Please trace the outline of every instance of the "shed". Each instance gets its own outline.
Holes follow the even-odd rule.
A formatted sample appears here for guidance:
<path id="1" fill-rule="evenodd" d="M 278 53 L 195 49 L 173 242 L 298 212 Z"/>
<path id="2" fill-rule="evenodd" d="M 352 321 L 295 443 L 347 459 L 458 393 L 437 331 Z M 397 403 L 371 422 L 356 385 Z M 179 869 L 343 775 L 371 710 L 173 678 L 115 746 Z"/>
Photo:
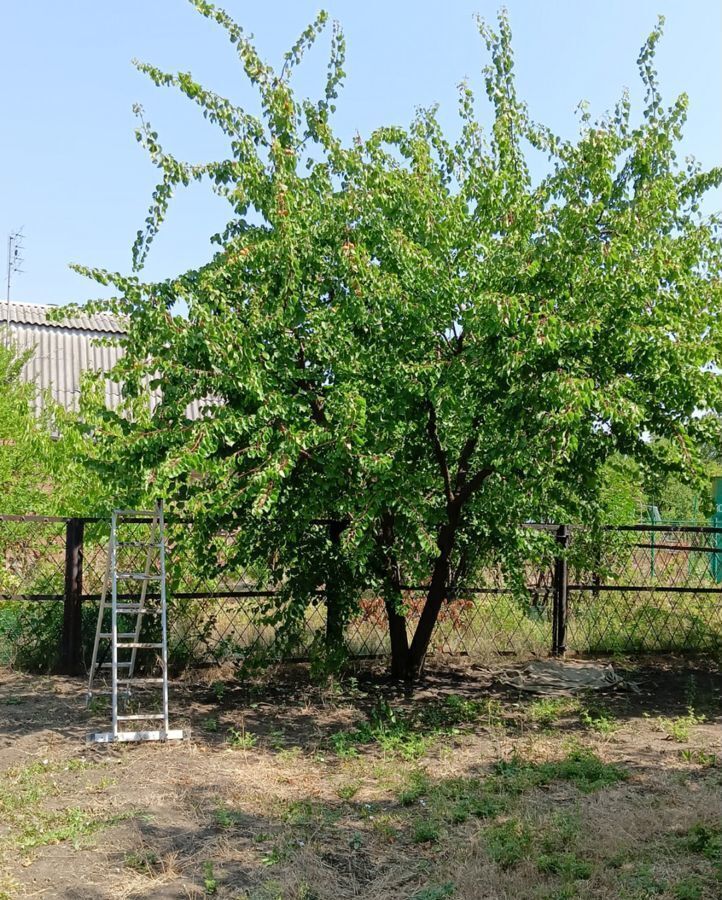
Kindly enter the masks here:
<path id="1" fill-rule="evenodd" d="M 59 307 L 2 301 L 0 305 L 0 340 L 7 340 L 7 335 L 20 352 L 32 352 L 22 371 L 23 378 L 37 387 L 36 405 L 39 411 L 45 392 L 49 392 L 54 401 L 68 410 L 77 411 L 79 403 L 82 373 L 89 370 L 109 372 L 123 353 L 120 343 L 126 332 L 121 321 L 108 315 L 80 315 L 58 321 L 48 320 L 49 312 Z M 118 385 L 106 380 L 106 401 L 110 408 L 116 408 L 120 395 Z"/>

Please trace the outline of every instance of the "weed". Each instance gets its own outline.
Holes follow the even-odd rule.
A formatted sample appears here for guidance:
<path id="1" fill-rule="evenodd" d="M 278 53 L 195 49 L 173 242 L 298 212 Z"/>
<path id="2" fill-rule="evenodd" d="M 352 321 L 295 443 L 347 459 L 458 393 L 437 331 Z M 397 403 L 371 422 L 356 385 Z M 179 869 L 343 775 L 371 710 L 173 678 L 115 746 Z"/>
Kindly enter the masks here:
<path id="1" fill-rule="evenodd" d="M 548 727 L 564 717 L 579 710 L 579 701 L 573 698 L 558 698 L 551 697 L 535 700 L 526 707 L 525 713 L 529 720 L 543 727 Z"/>
<path id="2" fill-rule="evenodd" d="M 423 843 L 435 843 L 439 841 L 440 837 L 440 830 L 438 825 L 434 822 L 427 819 L 423 819 L 416 822 L 413 828 L 412 835 L 413 842 L 418 844 Z"/>
<path id="3" fill-rule="evenodd" d="M 567 813 L 552 814 L 549 821 L 545 826 L 539 837 L 540 846 L 543 852 L 551 854 L 560 851 L 565 851 L 572 847 L 578 836 L 580 827 L 577 818 Z"/>
<path id="4" fill-rule="evenodd" d="M 672 894 L 675 900 L 701 900 L 704 896 L 704 885 L 698 877 L 694 876 L 689 876 L 676 883 L 672 889 Z"/>
<path id="5" fill-rule="evenodd" d="M 336 791 L 338 797 L 343 800 L 350 801 L 357 793 L 361 785 L 357 780 L 338 787 Z"/>
<path id="6" fill-rule="evenodd" d="M 277 847 L 274 847 L 262 857 L 261 861 L 264 866 L 269 867 L 276 865 L 282 860 L 282 855 L 280 851 Z"/>
<path id="7" fill-rule="evenodd" d="M 236 750 L 241 750 L 246 751 L 252 749 L 256 743 L 256 736 L 252 733 L 246 731 L 243 724 L 240 729 L 230 728 L 227 734 L 227 742 L 230 748 Z"/>
<path id="8" fill-rule="evenodd" d="M 512 818 L 504 822 L 492 825 L 486 830 L 486 839 L 489 855 L 501 868 L 506 869 L 515 865 L 527 855 L 532 845 L 532 833 L 528 826 L 517 819 Z"/>
<path id="9" fill-rule="evenodd" d="M 411 900 L 444 900 L 453 896 L 455 889 L 455 885 L 451 882 L 447 882 L 437 886 L 429 886 L 424 888 L 413 894 Z"/>
<path id="10" fill-rule="evenodd" d="M 422 770 L 415 770 L 410 774 L 407 785 L 398 795 L 398 801 L 403 806 L 410 806 L 420 798 L 428 793 L 431 788 L 431 782 L 426 772 Z"/>
<path id="11" fill-rule="evenodd" d="M 390 815 L 383 815 L 374 818 L 372 825 L 373 830 L 380 839 L 386 843 L 392 843 L 397 839 L 398 833 L 396 828 L 393 823 L 394 821 Z"/>
<path id="12" fill-rule="evenodd" d="M 62 811 L 49 813 L 36 811 L 31 820 L 26 821 L 21 825 L 15 844 L 18 850 L 27 851 L 42 846 L 69 841 L 75 846 L 79 845 L 81 839 L 90 836 L 103 829 L 130 817 L 130 814 L 96 818 L 81 808 L 71 808 Z"/>
<path id="13" fill-rule="evenodd" d="M 483 721 L 491 727 L 501 727 L 503 723 L 501 704 L 495 700 L 476 701 L 452 695 L 439 704 L 429 705 L 419 713 L 405 713 L 395 710 L 387 701 L 377 704 L 369 714 L 369 721 L 352 730 L 337 732 L 331 735 L 329 740 L 334 751 L 340 758 L 354 758 L 358 756 L 360 746 L 376 744 L 384 754 L 412 761 L 423 757 L 437 739 L 444 735 L 460 734 L 462 725 Z"/>
<path id="14" fill-rule="evenodd" d="M 613 733 L 618 729 L 619 725 L 613 716 L 600 712 L 596 714 L 586 709 L 580 710 L 580 722 L 587 728 L 601 735 L 607 736 Z"/>
<path id="15" fill-rule="evenodd" d="M 636 898 L 644 898 L 651 897 L 665 893 L 668 885 L 663 881 L 656 877 L 650 865 L 645 863 L 638 866 L 631 875 L 628 876 L 628 882 L 627 886 L 632 889 L 632 896 Z"/>
<path id="16" fill-rule="evenodd" d="M 285 748 L 278 751 L 278 756 L 279 760 L 286 762 L 297 760 L 302 754 L 302 749 L 298 746 L 294 746 Z"/>
<path id="17" fill-rule="evenodd" d="M 239 813 L 222 806 L 214 810 L 214 819 L 217 826 L 222 829 L 229 829 L 238 825 L 243 821 L 243 816 Z"/>
<path id="18" fill-rule="evenodd" d="M 269 732 L 267 740 L 269 748 L 276 752 L 283 751 L 285 748 L 285 736 L 283 730 L 274 730 Z"/>
<path id="19" fill-rule="evenodd" d="M 528 764 L 515 759 L 509 762 L 500 761 L 495 768 L 502 789 L 510 794 L 520 793 L 529 788 L 543 785 L 556 781 L 570 781 L 583 793 L 589 793 L 628 779 L 628 773 L 620 767 L 612 764 L 606 764 L 590 751 L 582 749 L 571 750 L 565 758 L 557 761 L 538 764 Z"/>
<path id="20" fill-rule="evenodd" d="M 590 878 L 593 870 L 592 864 L 585 860 L 578 858 L 573 852 L 561 853 L 541 854 L 537 859 L 537 867 L 542 873 L 557 875 L 569 880 L 585 880 Z"/>
<path id="21" fill-rule="evenodd" d="M 478 723 L 483 723 L 495 728 L 503 726 L 503 707 L 498 700 L 487 698 L 483 700 L 475 700 L 456 695 L 449 695 L 439 703 L 430 704 L 419 713 L 419 720 L 425 726 L 444 733 L 454 732 L 460 726 Z"/>
<path id="22" fill-rule="evenodd" d="M 217 893 L 218 884 L 217 880 L 214 876 L 213 862 L 207 861 L 202 865 L 204 892 L 209 895 Z"/>
<path id="23" fill-rule="evenodd" d="M 109 698 L 104 696 L 98 696 L 96 697 L 92 697 L 88 702 L 86 708 L 93 715 L 105 712 L 109 707 Z"/>
<path id="24" fill-rule="evenodd" d="M 157 854 L 149 850 L 142 850 L 128 853 L 125 857 L 124 862 L 125 866 L 143 875 L 151 876 L 155 874 L 155 870 L 158 865 L 159 861 Z"/>
<path id="25" fill-rule="evenodd" d="M 699 715 L 695 712 L 694 708 L 690 706 L 687 710 L 687 714 L 673 719 L 661 717 L 658 721 L 659 728 L 666 733 L 669 738 L 681 743 L 686 743 L 689 739 L 691 729 L 703 723 L 706 718 L 704 715 Z"/>
<path id="26" fill-rule="evenodd" d="M 362 836 L 359 831 L 355 831 L 349 841 L 349 845 L 350 849 L 357 851 L 361 849 L 363 842 Z"/>
<path id="27" fill-rule="evenodd" d="M 222 703 L 226 692 L 226 686 L 224 682 L 219 680 L 217 680 L 212 683 L 210 687 L 213 694 L 216 700 L 219 704 Z"/>
<path id="28" fill-rule="evenodd" d="M 208 716 L 201 721 L 201 727 L 205 732 L 210 733 L 214 733 L 218 732 L 219 728 L 219 722 L 217 716 Z"/>
<path id="29" fill-rule="evenodd" d="M 709 753 L 701 749 L 694 750 L 685 748 L 679 751 L 680 758 L 687 763 L 694 764 L 707 768 L 714 767 L 717 763 L 717 757 L 714 753 Z"/>
<path id="30" fill-rule="evenodd" d="M 722 863 L 722 828 L 708 826 L 698 822 L 686 833 L 685 840 L 687 848 L 692 852 L 700 854 L 713 863 Z"/>

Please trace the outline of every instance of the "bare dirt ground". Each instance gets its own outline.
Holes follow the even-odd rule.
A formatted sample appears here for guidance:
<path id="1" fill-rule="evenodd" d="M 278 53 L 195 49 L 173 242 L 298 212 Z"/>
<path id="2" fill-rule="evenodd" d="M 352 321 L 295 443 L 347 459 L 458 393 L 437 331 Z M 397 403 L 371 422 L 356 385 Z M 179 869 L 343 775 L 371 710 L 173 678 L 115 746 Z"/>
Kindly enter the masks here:
<path id="1" fill-rule="evenodd" d="M 722 897 L 722 676 L 716 665 L 668 659 L 616 663 L 640 688 L 573 698 L 532 696 L 501 686 L 492 667 L 433 669 L 412 697 L 387 682 L 379 671 L 361 671 L 339 683 L 312 687 L 304 667 L 281 669 L 257 683 L 237 683 L 230 672 L 197 673 L 174 687 L 172 705 L 190 738 L 174 744 L 86 745 L 85 733 L 108 728 L 108 712 L 96 704 L 86 711 L 81 680 L 0 672 L 0 898 L 245 898 L 249 900 L 507 898 L 664 898 L 702 900 Z"/>

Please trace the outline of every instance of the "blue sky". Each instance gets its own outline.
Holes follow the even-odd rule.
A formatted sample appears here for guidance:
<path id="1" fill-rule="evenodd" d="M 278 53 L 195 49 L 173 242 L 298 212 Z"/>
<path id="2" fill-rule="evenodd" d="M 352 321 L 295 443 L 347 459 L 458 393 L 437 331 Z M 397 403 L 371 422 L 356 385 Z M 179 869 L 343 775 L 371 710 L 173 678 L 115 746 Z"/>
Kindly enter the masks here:
<path id="1" fill-rule="evenodd" d="M 3 0 L 0 69 L 2 124 L 0 144 L 0 261 L 4 263 L 7 235 L 14 227 L 25 226 L 25 272 L 14 280 L 12 299 L 37 303 L 78 302 L 98 295 L 96 286 L 67 269 L 71 261 L 129 271 L 131 241 L 144 219 L 156 172 L 134 138 L 133 102 L 142 103 L 164 146 L 184 158 L 200 161 L 223 154 L 224 143 L 191 103 L 168 89 L 156 89 L 129 62 L 134 56 L 172 71 L 190 71 L 205 85 L 254 110 L 255 98 L 221 29 L 201 17 L 185 0 Z M 576 130 L 575 108 L 582 98 L 589 101 L 593 115 L 609 110 L 625 85 L 639 98 L 636 56 L 658 13 L 666 15 L 665 37 L 657 54 L 663 94 L 670 101 L 684 89 L 691 98 L 690 115 L 683 149 L 709 166 L 722 164 L 722 2 L 714 0 L 506 0 L 513 30 L 520 93 L 536 118 L 568 136 Z M 331 0 L 322 7 L 341 22 L 347 37 L 347 78 L 336 119 L 341 136 L 366 135 L 378 124 L 408 123 L 416 107 L 440 102 L 442 120 L 453 129 L 457 84 L 465 77 L 483 94 L 480 72 L 486 57 L 472 18 L 475 12 L 492 19 L 499 5 L 495 0 Z M 146 277 L 165 277 L 207 260 L 212 252 L 208 238 L 226 222 L 230 208 L 203 185 L 176 194 L 167 222 L 152 249 L 145 271 Z M 222 4 L 254 37 L 263 57 L 274 64 L 322 5 L 314 0 L 226 0 Z M 322 38 L 296 75 L 300 90 L 315 95 L 324 81 L 328 39 Z M 722 207 L 719 191 L 712 207 Z"/>

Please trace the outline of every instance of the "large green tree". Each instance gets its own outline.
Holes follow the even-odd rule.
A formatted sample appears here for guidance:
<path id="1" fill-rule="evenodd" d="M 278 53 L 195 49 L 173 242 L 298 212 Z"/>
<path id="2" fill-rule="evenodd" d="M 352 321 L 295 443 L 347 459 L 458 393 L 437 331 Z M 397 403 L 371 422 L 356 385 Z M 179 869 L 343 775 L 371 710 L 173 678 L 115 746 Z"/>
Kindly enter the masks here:
<path id="1" fill-rule="evenodd" d="M 646 100 L 636 121 L 626 96 L 599 122 L 583 113 L 579 138 L 565 141 L 532 121 L 516 90 L 508 20 L 501 14 L 497 30 L 478 23 L 491 60 L 482 73 L 492 122 L 483 128 L 471 86 L 460 86 L 458 130 L 445 134 L 433 109 L 420 112 L 408 128 L 386 127 L 344 146 L 330 124 L 344 74 L 344 36 L 334 25 L 325 91 L 319 100 L 300 100 L 291 89 L 292 72 L 327 21 L 321 13 L 275 69 L 262 60 L 243 28 L 205 0 L 191 0 L 202 15 L 222 25 L 261 101 L 259 118 L 204 88 L 188 73 L 170 74 L 139 64 L 156 84 L 178 87 L 229 139 L 228 158 L 202 165 L 183 163 L 164 149 L 142 112 L 138 136 L 162 174 L 145 227 L 134 245 L 134 267 L 139 270 L 176 186 L 207 178 L 232 207 L 232 217 L 209 264 L 159 283 L 96 269 L 80 269 L 102 283 L 116 285 L 118 298 L 98 304 L 128 317 L 127 352 L 118 370 L 131 403 L 152 383 L 163 389 L 150 426 L 115 421 L 106 454 L 116 471 L 145 471 L 178 507 L 193 517 L 210 559 L 218 531 L 236 531 L 236 560 L 264 559 L 285 592 L 276 617 L 289 629 L 300 620 L 312 591 L 325 585 L 329 642 L 336 643 L 364 584 L 377 583 L 386 601 L 396 676 L 418 675 L 441 607 L 489 552 L 508 557 L 526 539 L 524 520 L 591 520 L 598 505 L 600 469 L 613 452 L 643 461 L 650 453 L 649 435 L 665 438 L 675 467 L 695 470 L 700 438 L 714 441 L 722 400 L 718 370 L 722 350 L 719 222 L 700 213 L 700 199 L 722 176 L 675 158 L 688 100 L 663 105 L 652 61 L 661 26 L 654 29 L 638 57 Z M 420 580 L 428 587 L 414 634 L 407 627 L 402 585 Z M 527 158 L 542 153 L 549 161 L 543 178 L 532 179 Z M 190 421 L 187 404 L 206 400 L 205 415 Z"/>

